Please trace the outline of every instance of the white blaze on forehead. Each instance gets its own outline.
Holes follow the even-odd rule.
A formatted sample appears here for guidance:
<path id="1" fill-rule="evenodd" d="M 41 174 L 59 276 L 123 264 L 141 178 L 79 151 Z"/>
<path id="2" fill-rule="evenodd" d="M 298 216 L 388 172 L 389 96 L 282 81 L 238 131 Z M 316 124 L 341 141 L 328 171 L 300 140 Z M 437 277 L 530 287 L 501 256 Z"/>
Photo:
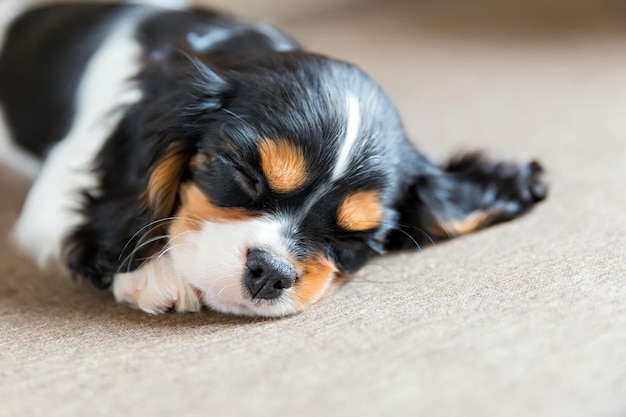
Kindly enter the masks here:
<path id="1" fill-rule="evenodd" d="M 347 120 L 346 133 L 338 155 L 336 164 L 333 171 L 332 180 L 334 181 L 342 177 L 345 173 L 348 167 L 357 140 L 361 122 L 360 105 L 356 97 L 352 94 L 347 94 Z"/>

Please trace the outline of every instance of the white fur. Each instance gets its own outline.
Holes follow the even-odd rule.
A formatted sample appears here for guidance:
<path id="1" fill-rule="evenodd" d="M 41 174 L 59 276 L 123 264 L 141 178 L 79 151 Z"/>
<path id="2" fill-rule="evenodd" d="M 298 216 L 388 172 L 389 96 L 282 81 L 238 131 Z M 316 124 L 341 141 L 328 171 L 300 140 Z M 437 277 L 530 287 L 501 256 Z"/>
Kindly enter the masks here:
<path id="1" fill-rule="evenodd" d="M 117 274 L 114 278 L 113 291 L 118 302 L 124 302 L 151 314 L 157 314 L 171 307 L 180 312 L 200 310 L 201 303 L 219 312 L 250 316 L 284 316 L 301 311 L 304 307 L 295 297 L 293 288 L 284 290 L 282 296 L 276 300 L 252 300 L 245 287 L 243 279 L 246 270 L 247 252 L 252 249 L 266 250 L 288 262 L 293 262 L 284 237 L 286 224 L 280 219 L 262 219 L 231 223 L 216 223 L 204 222 L 200 231 L 187 231 L 177 236 L 172 236 L 165 251 L 132 273 Z"/>
<path id="2" fill-rule="evenodd" d="M 202 292 L 202 300 L 204 304 L 220 312 L 252 316 L 282 316 L 295 313 L 303 309 L 294 294 L 294 288 L 284 290 L 280 298 L 275 300 L 252 300 L 244 286 L 243 277 L 246 270 L 247 252 L 253 249 L 265 250 L 293 264 L 293 260 L 284 237 L 287 224 L 280 218 L 252 220 L 234 223 L 213 223 L 205 222 L 199 232 L 187 232 L 180 236 L 171 238 L 172 249 L 167 253 L 172 257 L 176 271 L 190 284 Z"/>
<path id="3" fill-rule="evenodd" d="M 113 290 L 116 300 L 121 303 L 126 303 L 151 314 L 159 314 L 171 308 L 178 312 L 196 312 L 201 310 L 201 302 L 193 287 L 179 276 L 175 270 L 169 256 L 164 255 L 150 261 L 134 272 L 122 274 L 118 274 L 114 277 Z"/>
<path id="4" fill-rule="evenodd" d="M 334 181 L 342 177 L 345 173 L 349 164 L 351 156 L 354 152 L 354 147 L 358 137 L 361 122 L 360 105 L 358 100 L 353 94 L 348 94 L 347 99 L 347 124 L 345 136 L 333 171 L 332 180 Z"/>
<path id="5" fill-rule="evenodd" d="M 134 16 L 120 19 L 115 29 L 90 61 L 80 85 L 76 106 L 77 112 L 73 125 L 68 135 L 52 149 L 28 197 L 14 232 L 17 243 L 34 257 L 40 265 L 60 258 L 63 238 L 82 221 L 82 216 L 74 210 L 79 207 L 80 193 L 83 189 L 97 190 L 98 179 L 92 171 L 94 159 L 108 137 L 121 118 L 121 112 L 112 110 L 137 102 L 141 95 L 138 87 L 130 85 L 129 80 L 139 69 L 140 45 L 131 37 L 139 19 Z"/>

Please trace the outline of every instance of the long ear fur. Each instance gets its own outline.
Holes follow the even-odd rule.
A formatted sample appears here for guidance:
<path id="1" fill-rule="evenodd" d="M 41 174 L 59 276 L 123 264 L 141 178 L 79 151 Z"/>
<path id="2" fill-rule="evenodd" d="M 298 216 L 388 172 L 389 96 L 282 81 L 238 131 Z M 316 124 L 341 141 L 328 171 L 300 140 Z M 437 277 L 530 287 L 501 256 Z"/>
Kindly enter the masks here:
<path id="1" fill-rule="evenodd" d="M 388 249 L 408 248 L 456 237 L 481 229 L 499 222 L 510 220 L 524 214 L 536 203 L 544 199 L 547 194 L 547 186 L 542 180 L 542 168 L 537 162 L 521 165 L 498 162 L 490 162 L 477 152 L 455 158 L 446 164 L 423 175 L 417 176 L 404 198 L 397 208 L 400 214 L 399 229 L 389 236 Z"/>
<path id="2" fill-rule="evenodd" d="M 198 118 L 207 123 L 207 116 L 220 108 L 222 94 L 227 84 L 214 72 L 202 64 L 194 62 L 188 79 L 174 82 L 165 70 L 142 74 L 144 97 L 142 101 L 128 110 L 126 116 L 101 151 L 95 165 L 95 171 L 101 180 L 97 192 L 85 190 L 83 212 L 86 221 L 66 238 L 64 249 L 65 259 L 70 269 L 75 275 L 89 278 L 96 286 L 103 287 L 110 285 L 112 275 L 119 272 L 129 272 L 136 269 L 152 256 L 160 251 L 167 242 L 166 230 L 167 220 L 176 210 L 179 186 L 185 178 L 203 127 L 196 125 Z"/>
<path id="3" fill-rule="evenodd" d="M 171 215 L 176 205 L 179 184 L 185 174 L 194 145 L 192 141 L 175 140 L 162 152 L 147 149 L 143 152 L 136 148 L 124 155 L 115 155 L 115 143 L 121 142 L 126 136 L 118 133 L 101 153 L 97 171 L 101 178 L 101 185 L 97 194 L 89 191 L 84 192 L 83 214 L 87 220 L 66 239 L 64 251 L 66 261 L 74 275 L 90 278 L 97 287 L 109 286 L 111 276 L 116 273 L 133 271 L 160 249 L 167 241 L 158 237 L 163 236 L 166 224 L 163 220 Z M 149 160 L 155 157 L 149 155 L 162 153 L 154 163 Z M 156 138 L 143 138 L 148 141 Z"/>

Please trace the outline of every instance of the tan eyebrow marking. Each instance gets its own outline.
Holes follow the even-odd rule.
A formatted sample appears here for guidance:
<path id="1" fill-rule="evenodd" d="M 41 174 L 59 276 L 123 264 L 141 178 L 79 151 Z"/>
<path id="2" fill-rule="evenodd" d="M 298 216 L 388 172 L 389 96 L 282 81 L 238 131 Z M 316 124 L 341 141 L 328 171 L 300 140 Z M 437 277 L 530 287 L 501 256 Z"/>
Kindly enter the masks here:
<path id="1" fill-rule="evenodd" d="M 170 236 L 176 236 L 190 230 L 195 231 L 200 230 L 203 221 L 215 223 L 233 223 L 248 220 L 255 217 L 254 214 L 247 212 L 243 209 L 235 208 L 223 208 L 215 206 L 201 190 L 194 183 L 184 183 L 180 189 L 180 194 L 181 204 L 170 227 Z"/>
<path id="2" fill-rule="evenodd" d="M 363 231 L 375 228 L 379 226 L 384 216 L 384 211 L 379 192 L 375 191 L 360 191 L 346 197 L 339 207 L 337 213 L 337 217 L 339 226 L 348 231 Z"/>
<path id="3" fill-rule="evenodd" d="M 309 176 L 307 166 L 307 162 L 301 149 L 295 145 L 284 139 L 278 139 L 274 140 L 264 139 L 259 143 L 259 150 L 261 158 L 261 167 L 266 178 L 271 188 L 275 191 L 282 193 L 287 193 L 295 191 L 302 187 L 307 181 Z"/>

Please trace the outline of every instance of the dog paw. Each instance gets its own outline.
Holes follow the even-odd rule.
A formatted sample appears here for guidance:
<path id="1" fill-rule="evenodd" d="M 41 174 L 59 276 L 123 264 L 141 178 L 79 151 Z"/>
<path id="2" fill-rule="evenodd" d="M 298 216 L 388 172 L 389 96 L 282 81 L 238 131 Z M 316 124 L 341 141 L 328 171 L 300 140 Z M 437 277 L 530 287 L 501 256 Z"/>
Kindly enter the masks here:
<path id="1" fill-rule="evenodd" d="M 198 312 L 202 307 L 199 297 L 195 289 L 176 274 L 168 259 L 162 258 L 149 262 L 137 270 L 130 273 L 116 274 L 114 278 L 113 287 L 114 296 L 118 302 L 125 303 L 150 314 L 159 314 L 171 309 L 177 312 Z"/>
<path id="2" fill-rule="evenodd" d="M 531 203 L 535 203 L 544 200 L 547 196 L 548 190 L 548 186 L 543 177 L 544 170 L 538 162 L 534 161 L 526 165 L 520 170 L 519 179 L 519 189 L 522 199 Z"/>

